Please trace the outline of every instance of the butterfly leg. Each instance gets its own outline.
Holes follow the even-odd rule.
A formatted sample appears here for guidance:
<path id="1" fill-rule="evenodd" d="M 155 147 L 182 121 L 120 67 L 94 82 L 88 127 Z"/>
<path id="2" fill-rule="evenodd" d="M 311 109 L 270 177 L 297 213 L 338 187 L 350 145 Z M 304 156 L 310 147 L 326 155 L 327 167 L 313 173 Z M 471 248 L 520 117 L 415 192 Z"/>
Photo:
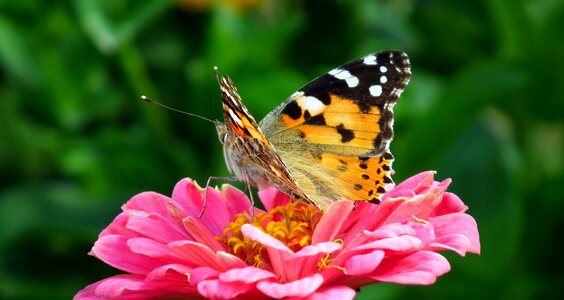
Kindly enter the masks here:
<path id="1" fill-rule="evenodd" d="M 236 177 L 209 177 L 206 183 L 205 190 L 205 192 L 203 200 L 203 205 L 201 210 L 197 218 L 201 218 L 207 206 L 207 201 L 208 187 L 210 186 L 210 182 L 213 181 L 217 181 L 236 182 L 241 182 L 239 181 L 241 180 Z"/>
<path id="2" fill-rule="evenodd" d="M 254 212 L 255 204 L 253 196 L 253 193 L 250 185 L 247 181 L 246 185 L 246 189 L 248 190 L 249 197 L 251 204 L 251 212 L 250 210 L 251 221 L 253 220 L 254 216 Z"/>

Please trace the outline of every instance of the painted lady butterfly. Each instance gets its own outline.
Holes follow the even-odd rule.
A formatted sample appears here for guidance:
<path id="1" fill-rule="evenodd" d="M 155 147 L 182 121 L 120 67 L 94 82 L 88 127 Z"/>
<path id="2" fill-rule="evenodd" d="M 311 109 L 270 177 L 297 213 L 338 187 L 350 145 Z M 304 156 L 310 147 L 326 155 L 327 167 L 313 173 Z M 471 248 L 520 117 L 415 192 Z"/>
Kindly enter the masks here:
<path id="1" fill-rule="evenodd" d="M 235 86 L 229 77 L 224 75 L 219 78 L 225 123 L 216 122 L 216 128 L 224 149 L 224 155 L 229 171 L 246 184 L 261 188 L 272 185 L 296 200 L 315 205 L 324 210 L 333 202 L 342 199 L 377 202 L 392 182 L 391 169 L 393 157 L 388 148 L 393 137 L 393 108 L 410 79 L 410 64 L 407 54 L 397 51 L 387 51 L 366 56 L 343 65 L 308 83 L 271 112 L 258 124 L 243 104 Z"/>

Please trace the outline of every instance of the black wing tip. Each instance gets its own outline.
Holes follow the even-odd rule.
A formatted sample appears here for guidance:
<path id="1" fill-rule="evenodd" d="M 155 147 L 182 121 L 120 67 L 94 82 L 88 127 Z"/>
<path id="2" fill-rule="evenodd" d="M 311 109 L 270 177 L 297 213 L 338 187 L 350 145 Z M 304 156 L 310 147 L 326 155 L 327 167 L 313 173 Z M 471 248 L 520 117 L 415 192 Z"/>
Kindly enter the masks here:
<path id="1" fill-rule="evenodd" d="M 398 50 L 388 50 L 386 51 L 382 51 L 371 55 L 376 55 L 378 61 L 382 61 L 389 60 L 390 63 L 399 67 L 403 69 L 406 73 L 410 73 L 411 64 L 409 57 L 405 52 Z"/>

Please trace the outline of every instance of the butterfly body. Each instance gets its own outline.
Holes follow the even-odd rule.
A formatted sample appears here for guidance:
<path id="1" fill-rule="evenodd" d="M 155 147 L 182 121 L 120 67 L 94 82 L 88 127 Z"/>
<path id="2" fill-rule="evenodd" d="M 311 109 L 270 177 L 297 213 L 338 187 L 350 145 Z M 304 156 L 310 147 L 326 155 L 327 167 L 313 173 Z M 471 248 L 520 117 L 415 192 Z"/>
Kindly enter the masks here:
<path id="1" fill-rule="evenodd" d="M 225 124 L 217 122 L 216 127 L 224 148 L 224 155 L 229 171 L 242 181 L 259 188 L 271 185 L 297 200 L 315 205 L 324 210 L 333 202 L 341 199 L 378 202 L 380 197 L 392 183 L 391 176 L 391 165 L 394 158 L 388 148 L 393 136 L 393 107 L 410 79 L 410 65 L 406 54 L 398 51 L 388 51 L 369 55 L 336 68 L 309 83 L 293 94 L 258 123 L 247 110 L 230 78 L 224 75 L 220 79 Z"/>

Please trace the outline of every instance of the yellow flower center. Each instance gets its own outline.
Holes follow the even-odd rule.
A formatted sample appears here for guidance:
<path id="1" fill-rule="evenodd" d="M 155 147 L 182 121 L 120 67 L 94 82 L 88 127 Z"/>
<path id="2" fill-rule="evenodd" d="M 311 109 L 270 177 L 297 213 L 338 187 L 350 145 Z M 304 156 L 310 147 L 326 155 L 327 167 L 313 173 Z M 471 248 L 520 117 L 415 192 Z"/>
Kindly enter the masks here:
<path id="1" fill-rule="evenodd" d="M 241 226 L 245 224 L 251 224 L 284 243 L 290 249 L 295 252 L 311 244 L 312 235 L 323 213 L 317 208 L 311 205 L 307 205 L 297 202 L 292 202 L 286 205 L 277 207 L 265 213 L 262 212 L 255 215 L 250 223 L 248 216 L 241 214 L 236 215 L 236 219 L 224 230 L 222 237 L 217 238 L 229 247 L 229 252 L 244 260 L 247 264 L 260 268 L 270 270 L 270 262 L 264 246 L 244 236 L 241 231 Z"/>

